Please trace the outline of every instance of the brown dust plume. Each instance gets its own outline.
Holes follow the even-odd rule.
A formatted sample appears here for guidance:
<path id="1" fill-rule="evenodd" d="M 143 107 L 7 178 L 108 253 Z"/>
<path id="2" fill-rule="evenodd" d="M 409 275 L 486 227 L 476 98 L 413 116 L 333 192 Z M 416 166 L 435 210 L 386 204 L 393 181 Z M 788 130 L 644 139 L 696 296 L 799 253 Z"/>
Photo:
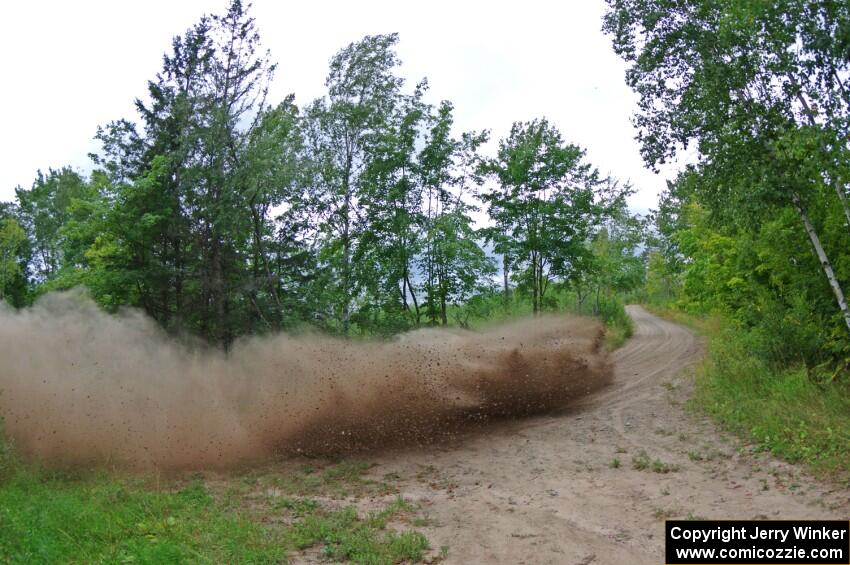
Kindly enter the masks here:
<path id="1" fill-rule="evenodd" d="M 6 433 L 20 453 L 39 460 L 65 464 L 112 464 L 131 467 L 192 468 L 234 465 L 282 453 L 328 454 L 378 448 L 424 444 L 458 432 L 471 423 L 527 415 L 556 409 L 609 383 L 611 372 L 601 348 L 601 327 L 589 319 L 559 316 L 521 320 L 478 333 L 456 330 L 428 329 L 413 331 L 390 341 L 348 341 L 319 335 L 293 336 L 285 334 L 238 341 L 228 355 L 213 351 L 195 351 L 175 343 L 139 311 L 108 315 L 77 293 L 48 294 L 35 307 L 17 312 L 0 306 L 0 410 Z"/>

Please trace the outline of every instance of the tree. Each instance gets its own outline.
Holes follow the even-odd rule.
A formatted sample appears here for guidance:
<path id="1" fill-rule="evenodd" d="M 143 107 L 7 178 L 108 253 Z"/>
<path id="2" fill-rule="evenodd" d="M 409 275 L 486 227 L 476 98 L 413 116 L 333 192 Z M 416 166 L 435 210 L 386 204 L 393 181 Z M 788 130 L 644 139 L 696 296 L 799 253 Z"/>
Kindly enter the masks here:
<path id="1" fill-rule="evenodd" d="M 358 251 L 364 223 L 363 195 L 366 189 L 363 176 L 369 165 L 370 145 L 378 142 L 387 131 L 387 119 L 400 103 L 403 80 L 393 74 L 400 63 L 394 49 L 398 41 L 397 34 L 386 35 L 368 36 L 338 52 L 331 61 L 327 79 L 328 97 L 315 100 L 305 111 L 305 138 L 310 157 L 314 163 L 311 193 L 313 211 L 323 228 L 327 242 L 322 252 L 323 258 L 334 272 L 337 283 L 334 294 L 335 313 L 340 323 L 340 331 L 345 335 L 349 334 L 353 304 L 361 286 L 355 276 L 353 258 Z"/>
<path id="2" fill-rule="evenodd" d="M 238 336 L 309 324 L 337 333 L 389 334 L 420 325 L 468 324 L 470 316 L 485 312 L 492 301 L 494 264 L 480 244 L 488 235 L 506 257 L 506 274 L 513 270 L 521 291 L 528 291 L 538 313 L 551 280 L 572 281 L 579 272 L 590 272 L 591 238 L 603 242 L 598 228 L 610 205 L 614 186 L 584 162 L 580 148 L 563 143 L 557 130 L 544 121 L 518 125 L 497 159 L 485 160 L 479 154 L 488 132 L 454 133 L 454 108 L 449 101 L 426 103 L 427 80 L 408 88 L 398 73 L 397 34 L 368 36 L 341 49 L 330 61 L 326 94 L 300 110 L 292 94 L 276 105 L 266 101 L 275 66 L 261 45 L 255 21 L 241 0 L 231 0 L 224 14 L 205 16 L 173 41 L 144 97 L 136 100 L 139 123 L 120 118 L 97 129 L 101 150 L 91 157 L 97 167 L 87 179 L 68 168 L 38 176 L 32 190 L 18 190 L 19 208 L 0 208 L 0 221 L 14 220 L 27 236 L 20 244 L 11 223 L 5 222 L 4 295 L 17 306 L 44 292 L 84 285 L 99 304 L 112 311 L 126 305 L 142 308 L 169 332 L 195 334 L 226 351 Z M 498 229 L 478 230 L 474 218 L 481 205 L 485 174 L 503 181 L 498 195 L 483 195 Z M 604 256 L 622 263 L 620 238 Z M 14 275 L 8 257 L 16 257 Z"/>
<path id="3" fill-rule="evenodd" d="M 459 139 L 452 137 L 453 106 L 444 100 L 429 120 L 430 126 L 417 160 L 417 178 L 422 187 L 423 246 L 419 262 L 424 285 L 426 314 L 430 324 L 448 325 L 448 304 L 465 302 L 475 293 L 489 287 L 488 280 L 496 269 L 477 242 L 483 235 L 474 228 L 471 213 L 479 211 L 474 203 L 479 196 L 477 192 L 477 170 L 480 165 L 479 147 L 488 139 L 488 133 L 465 132 Z"/>
<path id="4" fill-rule="evenodd" d="M 123 119 L 98 132 L 105 152 L 98 160 L 114 182 L 109 199 L 115 203 L 105 223 L 106 231 L 93 246 L 92 255 L 104 270 L 122 274 L 115 280 L 123 289 L 134 288 L 125 298 L 139 305 L 166 326 L 180 332 L 185 328 L 194 330 L 226 348 L 239 333 L 252 329 L 257 320 L 256 277 L 261 277 L 263 290 L 272 292 L 262 255 L 263 219 L 256 214 L 267 212 L 274 198 L 258 176 L 261 170 L 256 161 L 267 157 L 262 135 L 279 135 L 271 124 L 276 118 L 286 134 L 291 128 L 281 122 L 291 119 L 291 108 L 266 113 L 266 94 L 274 69 L 267 54 L 260 51 L 260 40 L 254 20 L 240 0 L 233 0 L 225 14 L 206 17 L 172 43 L 172 52 L 163 58 L 163 69 L 149 85 L 149 101 L 136 103 L 144 124 L 144 135 L 137 134 L 135 126 Z M 242 267 L 252 244 L 257 268 L 246 272 Z M 264 123 L 265 134 L 256 133 Z"/>
<path id="5" fill-rule="evenodd" d="M 420 136 L 420 129 L 430 109 L 421 101 L 427 84 L 422 81 L 411 95 L 400 94 L 389 114 L 384 116 L 381 129 L 374 132 L 366 151 L 367 156 L 361 178 L 361 202 L 363 209 L 363 236 L 354 260 L 360 265 L 376 265 L 359 273 L 358 277 L 371 291 L 373 295 L 382 295 L 388 309 L 392 312 L 394 304 L 417 325 L 422 321 L 417 287 L 414 283 L 414 260 L 421 251 L 422 199 L 422 186 L 417 181 L 416 172 L 417 168 L 415 146 Z"/>
<path id="6" fill-rule="evenodd" d="M 21 265 L 27 239 L 25 231 L 14 218 L 8 217 L 0 219 L 0 301 L 12 299 L 13 304 L 17 302 L 14 290 L 15 283 L 19 282 L 24 272 Z"/>
<path id="7" fill-rule="evenodd" d="M 292 96 L 288 96 L 281 104 L 264 112 L 257 126 L 250 132 L 239 172 L 239 183 L 244 185 L 251 216 L 251 239 L 250 266 L 253 283 L 248 292 L 249 301 L 260 320 L 269 327 L 280 329 L 290 314 L 284 304 L 282 281 L 284 277 L 282 270 L 284 257 L 280 254 L 301 253 L 297 232 L 291 233 L 296 239 L 289 239 L 290 247 L 284 250 L 277 240 L 275 221 L 270 215 L 272 210 L 285 204 L 291 208 L 297 206 L 300 196 L 300 170 L 304 160 L 302 139 L 299 127 L 299 113 Z"/>
<path id="8" fill-rule="evenodd" d="M 687 228 L 684 207 L 687 203 L 688 195 L 680 193 L 684 182 L 668 182 L 666 190 L 659 196 L 658 209 L 651 212 L 648 221 L 649 225 L 646 235 L 647 279 L 646 283 L 649 300 L 671 300 L 677 296 L 681 290 L 682 278 L 686 265 L 686 260 L 678 241 L 678 234 Z"/>
<path id="9" fill-rule="evenodd" d="M 625 294 L 632 292 L 644 285 L 646 272 L 645 262 L 639 251 L 639 247 L 645 240 L 644 223 L 640 218 L 630 215 L 624 199 L 619 199 L 616 205 L 610 208 L 608 217 L 592 237 L 589 243 L 590 256 L 586 279 L 591 284 L 596 296 L 594 311 L 598 314 L 600 310 L 600 294 L 610 295 L 614 293 Z"/>
<path id="10" fill-rule="evenodd" d="M 586 240 L 605 213 L 602 189 L 610 186 L 610 181 L 600 177 L 599 173 L 584 161 L 584 151 L 576 145 L 564 143 L 558 130 L 544 119 L 525 123 L 514 123 L 509 136 L 500 141 L 497 157 L 484 163 L 481 170 L 499 183 L 499 187 L 483 196 L 495 226 L 487 231 L 489 239 L 495 243 L 494 250 L 507 259 L 506 267 L 522 269 L 516 276 L 524 287 L 530 289 L 534 315 L 540 312 L 544 297 L 552 277 L 569 280 L 582 269 L 587 257 Z"/>
<path id="11" fill-rule="evenodd" d="M 59 170 L 49 170 L 47 176 L 39 171 L 31 189 L 25 190 L 19 186 L 15 191 L 19 205 L 18 216 L 22 225 L 33 244 L 33 259 L 34 277 L 40 282 L 47 281 L 57 276 L 65 263 L 63 249 L 64 239 L 60 229 L 69 220 L 71 207 L 74 200 L 86 197 L 88 189 L 85 181 L 78 173 L 67 167 Z"/>
<path id="12" fill-rule="evenodd" d="M 846 39 L 850 25 L 850 9 L 845 3 L 828 1 L 733 2 L 653 0 L 610 0 L 604 28 L 613 38 L 615 51 L 628 63 L 627 82 L 641 96 L 636 121 L 645 161 L 654 166 L 667 160 L 692 141 L 698 143 L 701 169 L 715 181 L 701 183 L 702 199 L 713 211 L 736 217 L 741 222 L 761 221 L 775 214 L 778 207 L 794 208 L 817 256 L 846 325 L 850 330 L 850 312 L 839 279 L 835 273 L 810 210 L 831 190 L 850 224 L 846 190 L 850 98 L 844 83 L 850 66 Z"/>

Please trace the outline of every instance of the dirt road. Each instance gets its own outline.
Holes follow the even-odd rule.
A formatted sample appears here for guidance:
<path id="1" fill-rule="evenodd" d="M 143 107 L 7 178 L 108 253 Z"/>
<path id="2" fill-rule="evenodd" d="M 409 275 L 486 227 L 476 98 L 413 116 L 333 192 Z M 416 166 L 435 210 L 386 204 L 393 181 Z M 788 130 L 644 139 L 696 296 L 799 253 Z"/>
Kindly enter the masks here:
<path id="1" fill-rule="evenodd" d="M 636 324 L 636 335 L 614 355 L 616 374 L 614 385 L 566 413 L 506 424 L 455 446 L 436 451 L 411 451 L 383 456 L 373 473 L 400 477 L 402 495 L 421 504 L 431 520 L 423 529 L 434 547 L 449 546 L 447 563 L 662 564 L 664 518 L 848 518 L 850 493 L 813 481 L 797 468 L 753 451 L 682 408 L 690 387 L 687 369 L 702 356 L 702 343 L 687 329 L 655 317 L 636 305 L 628 308 Z"/>

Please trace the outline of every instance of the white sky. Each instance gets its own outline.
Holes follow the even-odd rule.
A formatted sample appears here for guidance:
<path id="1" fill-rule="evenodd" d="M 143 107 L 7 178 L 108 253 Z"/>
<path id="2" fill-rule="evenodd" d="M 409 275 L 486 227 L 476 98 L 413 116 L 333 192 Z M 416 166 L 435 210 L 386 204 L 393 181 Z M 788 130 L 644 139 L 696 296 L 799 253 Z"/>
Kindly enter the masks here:
<path id="1" fill-rule="evenodd" d="M 587 147 L 589 160 L 603 172 L 633 183 L 638 190 L 629 203 L 636 212 L 652 208 L 670 173 L 657 176 L 643 166 L 630 120 L 637 99 L 624 83 L 624 65 L 613 52 L 609 38 L 601 33 L 604 0 L 526 0 L 522 2 L 443 0 L 410 4 L 399 1 L 307 1 L 254 0 L 254 11 L 263 41 L 279 65 L 270 101 L 276 102 L 292 91 L 301 106 L 323 93 L 328 61 L 337 50 L 367 34 L 399 32 L 403 75 L 412 83 L 427 76 L 433 102 L 446 98 L 454 102 L 457 131 L 491 129 L 494 141 L 507 133 L 512 122 L 545 116 L 559 128 L 567 141 Z M 221 13 L 228 0 L 149 0 L 142 2 L 107 0 L 31 0 L 4 4 L 0 30 L 0 49 L 4 78 L 0 91 L 0 200 L 12 200 L 15 185 L 30 186 L 37 170 L 68 164 L 87 174 L 91 167 L 86 154 L 98 148 L 92 140 L 97 125 L 123 117 L 134 118 L 133 99 L 146 94 L 146 83 L 160 70 L 162 54 L 170 49 L 171 37 L 182 34 L 203 12 Z"/>

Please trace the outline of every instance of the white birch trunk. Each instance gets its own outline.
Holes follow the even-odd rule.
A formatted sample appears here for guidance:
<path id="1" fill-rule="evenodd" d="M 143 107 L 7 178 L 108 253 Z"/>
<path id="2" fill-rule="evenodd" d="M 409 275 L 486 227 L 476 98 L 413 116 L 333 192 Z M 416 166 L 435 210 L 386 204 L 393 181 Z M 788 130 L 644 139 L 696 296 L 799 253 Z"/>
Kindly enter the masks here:
<path id="1" fill-rule="evenodd" d="M 822 246 L 819 238 L 798 196 L 794 194 L 793 201 L 803 222 L 806 231 L 814 248 L 819 261 L 831 287 L 848 329 L 850 331 L 850 311 L 844 294 L 840 284 L 835 275 L 830 262 Z"/>

